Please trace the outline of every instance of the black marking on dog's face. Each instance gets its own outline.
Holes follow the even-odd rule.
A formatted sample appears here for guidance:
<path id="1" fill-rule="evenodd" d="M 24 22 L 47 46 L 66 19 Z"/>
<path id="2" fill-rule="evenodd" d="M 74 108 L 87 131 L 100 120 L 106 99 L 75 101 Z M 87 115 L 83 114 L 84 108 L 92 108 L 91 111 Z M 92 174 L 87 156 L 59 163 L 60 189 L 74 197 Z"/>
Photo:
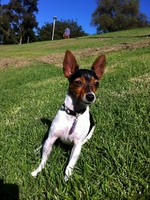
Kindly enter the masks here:
<path id="1" fill-rule="evenodd" d="M 98 80 L 98 78 L 93 70 L 84 69 L 80 69 L 78 70 L 77 70 L 70 76 L 69 81 L 70 83 L 74 81 L 72 80 L 76 80 L 74 79 L 79 78 L 83 76 L 83 78 L 84 76 L 87 81 L 91 79 L 91 77 L 93 77 Z"/>

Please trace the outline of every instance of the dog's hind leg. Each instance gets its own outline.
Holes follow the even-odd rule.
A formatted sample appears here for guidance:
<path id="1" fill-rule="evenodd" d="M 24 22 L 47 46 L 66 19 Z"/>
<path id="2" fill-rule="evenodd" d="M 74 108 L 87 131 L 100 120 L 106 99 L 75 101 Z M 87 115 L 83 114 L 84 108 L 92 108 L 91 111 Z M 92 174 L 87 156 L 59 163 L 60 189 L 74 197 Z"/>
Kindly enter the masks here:
<path id="1" fill-rule="evenodd" d="M 57 137 L 53 136 L 49 136 L 45 142 L 43 147 L 42 154 L 42 158 L 40 163 L 37 169 L 31 173 L 32 176 L 36 178 L 38 173 L 43 169 L 45 165 L 49 155 L 50 155 L 52 148 L 53 143 L 56 141 Z"/>

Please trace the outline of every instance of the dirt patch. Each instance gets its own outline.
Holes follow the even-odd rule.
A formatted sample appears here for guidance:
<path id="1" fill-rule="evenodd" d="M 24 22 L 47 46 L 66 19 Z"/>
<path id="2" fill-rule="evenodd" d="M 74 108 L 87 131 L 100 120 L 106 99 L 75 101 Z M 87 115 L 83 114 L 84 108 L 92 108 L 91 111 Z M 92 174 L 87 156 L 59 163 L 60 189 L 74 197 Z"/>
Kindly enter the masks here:
<path id="1" fill-rule="evenodd" d="M 51 64 L 55 65 L 59 67 L 62 67 L 62 62 L 64 57 L 64 53 L 54 54 L 56 53 L 49 55 L 35 58 L 36 61 L 42 62 L 46 64 Z"/>
<path id="2" fill-rule="evenodd" d="M 9 67 L 17 67 L 15 68 L 20 67 L 21 67 L 29 65 L 31 63 L 31 59 L 29 60 L 28 58 L 28 60 L 24 58 L 1 58 L 0 65 L 0 69 L 1 69 Z"/>
<path id="3" fill-rule="evenodd" d="M 102 53 L 107 53 L 123 50 L 131 50 L 140 48 L 145 47 L 149 45 L 150 45 L 150 39 L 149 41 L 145 40 L 147 41 L 141 41 L 137 43 L 124 43 L 118 44 L 111 46 L 99 48 L 88 48 L 84 50 L 80 50 L 75 52 L 77 54 L 75 55 L 79 57 L 80 59 L 80 57 L 84 58 L 82 57 L 94 56 L 98 55 Z"/>
<path id="4" fill-rule="evenodd" d="M 141 76 L 137 77 L 135 77 L 131 78 L 131 81 L 134 82 L 139 82 L 144 83 L 142 82 L 150 83 L 150 78 L 148 73 L 145 74 Z"/>
<path id="5" fill-rule="evenodd" d="M 37 63 L 39 62 L 47 64 L 52 64 L 58 67 L 62 67 L 62 61 L 64 57 L 64 53 L 54 53 L 54 54 L 42 56 L 35 58 L 2 58 L 0 62 L 0 69 L 6 68 L 9 67 L 23 67 L 28 65 L 32 63 Z M 78 50 L 72 51 L 75 55 L 77 59 L 78 60 L 91 56 L 97 56 L 100 54 L 113 52 L 123 50 L 131 50 L 141 48 L 150 45 L 150 40 L 143 40 L 145 41 L 140 41 L 136 43 L 123 43 L 110 46 L 106 46 L 101 48 L 89 48 Z"/>
<path id="6" fill-rule="evenodd" d="M 91 56 L 97 56 L 101 54 L 113 52 L 123 50 L 131 50 L 140 48 L 145 47 L 149 45 L 150 45 L 150 39 L 149 41 L 145 40 L 147 41 L 141 41 L 137 43 L 124 43 L 118 44 L 111 46 L 99 48 L 87 48 L 85 49 L 72 51 L 75 55 L 77 59 L 78 60 Z M 41 61 L 45 63 L 53 64 L 59 67 L 62 67 L 62 61 L 64 57 L 64 53 L 60 53 L 62 54 L 53 54 L 46 56 L 39 57 L 34 60 L 36 60 Z"/>

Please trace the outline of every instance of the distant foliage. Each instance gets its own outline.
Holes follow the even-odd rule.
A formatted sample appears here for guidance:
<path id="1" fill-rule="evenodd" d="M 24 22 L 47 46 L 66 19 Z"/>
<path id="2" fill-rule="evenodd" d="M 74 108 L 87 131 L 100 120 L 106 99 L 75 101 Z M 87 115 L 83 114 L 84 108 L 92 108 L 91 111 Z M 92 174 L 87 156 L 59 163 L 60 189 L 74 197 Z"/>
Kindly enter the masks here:
<path id="1" fill-rule="evenodd" d="M 97 27 L 97 32 L 110 32 L 129 29 L 140 27 L 146 27 L 149 25 L 148 21 L 147 16 L 139 11 L 139 0 L 97 0 L 97 7 L 95 11 L 93 12 L 92 16 L 92 20 L 91 24 Z"/>
<path id="2" fill-rule="evenodd" d="M 23 42 L 27 42 L 27 38 L 29 37 L 31 41 L 35 41 L 35 35 L 33 29 L 36 28 L 37 28 L 38 24 L 36 20 L 35 13 L 39 12 L 38 11 L 37 4 L 38 0 L 9 0 L 11 1 L 7 4 L 2 5 L 1 9 L 0 26 L 0 34 L 3 38 L 3 42 L 7 44 L 8 43 L 17 43 L 21 44 Z"/>
<path id="3" fill-rule="evenodd" d="M 71 38 L 73 38 L 88 35 L 83 31 L 82 26 L 79 26 L 76 21 L 72 20 L 60 20 L 62 21 L 56 20 L 55 26 L 54 39 L 62 39 L 63 37 L 64 31 L 68 26 L 71 31 Z M 48 22 L 40 28 L 38 30 L 38 36 L 39 40 L 43 41 L 46 40 L 51 40 L 52 37 L 53 23 L 48 23 Z"/>
<path id="4" fill-rule="evenodd" d="M 0 43 L 7 44 L 20 44 L 30 42 L 49 40 L 53 39 L 52 38 L 53 22 L 51 23 L 48 22 L 44 24 L 41 28 L 38 27 L 38 23 L 36 20 L 36 15 L 34 14 L 38 13 L 38 0 L 9 0 L 11 1 L 7 4 L 0 5 Z M 76 21 L 72 20 L 56 20 L 55 29 L 54 39 L 62 39 L 63 37 L 64 32 L 68 25 L 69 29 L 70 27 L 71 33 L 71 37 L 73 38 L 88 35 L 83 31 L 82 26 L 78 25 Z"/>

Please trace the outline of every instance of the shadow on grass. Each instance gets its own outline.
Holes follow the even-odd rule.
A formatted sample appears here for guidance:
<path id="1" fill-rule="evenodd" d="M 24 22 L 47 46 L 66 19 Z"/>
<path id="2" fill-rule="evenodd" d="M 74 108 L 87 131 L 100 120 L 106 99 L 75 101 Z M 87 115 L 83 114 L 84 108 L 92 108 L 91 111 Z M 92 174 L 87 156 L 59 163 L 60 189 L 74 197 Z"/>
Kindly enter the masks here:
<path id="1" fill-rule="evenodd" d="M 41 122 L 45 125 L 45 123 L 48 127 L 47 131 L 44 136 L 42 141 L 42 145 L 43 145 L 45 141 L 48 137 L 49 130 L 52 123 L 52 121 L 48 119 L 44 118 L 41 118 Z"/>
<path id="2" fill-rule="evenodd" d="M 5 185 L 3 180 L 0 180 L 0 199 L 3 200 L 19 200 L 19 189 L 18 185 L 14 184 L 8 184 L 7 182 Z"/>

